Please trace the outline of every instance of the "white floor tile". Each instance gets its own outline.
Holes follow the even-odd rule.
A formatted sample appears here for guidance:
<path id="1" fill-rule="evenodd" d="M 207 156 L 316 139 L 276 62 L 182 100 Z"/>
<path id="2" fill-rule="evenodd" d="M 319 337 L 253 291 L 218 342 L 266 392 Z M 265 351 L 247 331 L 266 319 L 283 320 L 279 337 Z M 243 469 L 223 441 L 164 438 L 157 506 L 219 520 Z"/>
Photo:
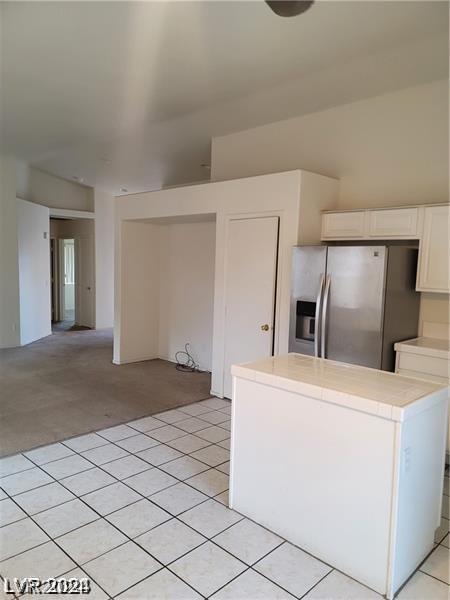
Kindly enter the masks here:
<path id="1" fill-rule="evenodd" d="M 83 500 L 97 512 L 103 516 L 117 510 L 141 499 L 141 496 L 125 485 L 119 482 L 111 484 L 111 485 L 89 493 L 83 496 Z"/>
<path id="2" fill-rule="evenodd" d="M 105 464 L 104 464 L 102 468 L 116 478 L 121 480 L 151 468 L 148 463 L 135 456 L 130 455 Z"/>
<path id="3" fill-rule="evenodd" d="M 191 453 L 191 456 L 209 465 L 210 466 L 214 467 L 227 461 L 229 461 L 230 454 L 227 450 L 216 445 L 212 445 L 207 447 Z"/>
<path id="4" fill-rule="evenodd" d="M 20 454 L 17 454 L 12 456 L 3 458 L 0 459 L 0 477 L 4 477 L 8 475 L 14 474 L 25 470 L 33 468 L 35 465 L 24 456 Z"/>
<path id="5" fill-rule="evenodd" d="M 449 564 L 450 558 L 449 553 L 449 549 L 442 545 L 436 546 L 436 548 L 425 562 L 420 568 L 420 570 L 450 585 L 449 572 Z"/>
<path id="6" fill-rule="evenodd" d="M 26 518 L 0 528 L 0 560 L 4 560 L 39 545 L 50 540 L 48 537 L 30 518 Z"/>
<path id="7" fill-rule="evenodd" d="M 165 424 L 152 416 L 148 416 L 128 423 L 127 425 L 135 429 L 136 430 L 144 433 L 159 428 Z"/>
<path id="8" fill-rule="evenodd" d="M 176 576 L 166 569 L 162 569 L 156 573 L 118 596 L 118 600 L 201 600 L 202 597 L 193 590 Z"/>
<path id="9" fill-rule="evenodd" d="M 187 480 L 189 485 L 210 496 L 215 496 L 228 489 L 229 483 L 229 477 L 225 474 L 215 469 L 210 469 Z"/>
<path id="10" fill-rule="evenodd" d="M 218 409 L 219 410 L 224 413 L 230 416 L 232 411 L 231 406 L 231 402 L 229 406 Z"/>
<path id="11" fill-rule="evenodd" d="M 448 548 L 449 548 L 449 535 L 448 533 L 442 541 L 441 544 Z"/>
<path id="12" fill-rule="evenodd" d="M 443 495 L 442 506 L 442 516 L 447 519 L 449 519 L 450 507 L 450 500 L 449 496 L 445 495 Z"/>
<path id="13" fill-rule="evenodd" d="M 227 439 L 222 441 L 217 444 L 218 445 L 228 450 L 230 450 L 231 440 L 229 439 Z"/>
<path id="14" fill-rule="evenodd" d="M 132 453 L 136 453 L 158 445 L 160 443 L 144 433 L 140 433 L 133 436 L 116 442 L 116 444 L 127 451 Z"/>
<path id="15" fill-rule="evenodd" d="M 188 454 L 195 451 L 210 445 L 210 442 L 193 435 L 189 434 L 184 436 L 168 442 L 168 445 L 184 453 Z"/>
<path id="16" fill-rule="evenodd" d="M 217 466 L 216 465 L 216 469 L 228 475 L 230 474 L 230 462 L 228 461 L 224 463 Z"/>
<path id="17" fill-rule="evenodd" d="M 212 426 L 207 428 L 200 431 L 196 432 L 196 435 L 212 443 L 217 443 L 222 441 L 230 437 L 230 432 L 218 426 Z"/>
<path id="18" fill-rule="evenodd" d="M 193 433 L 205 428 L 209 426 L 208 423 L 196 417 L 190 417 L 190 418 L 177 422 L 176 425 L 179 428 L 188 433 Z"/>
<path id="19" fill-rule="evenodd" d="M 126 425 L 120 425 L 109 428 L 96 432 L 100 436 L 112 442 L 124 439 L 135 435 L 135 430 L 130 427 Z"/>
<path id="20" fill-rule="evenodd" d="M 204 406 L 200 403 L 193 403 L 195 404 L 186 405 L 179 408 L 179 410 L 188 414 L 192 416 L 197 416 L 204 413 L 208 412 L 212 409 L 208 408 L 210 407 Z"/>
<path id="21" fill-rule="evenodd" d="M 1 489 L 0 490 L 0 500 L 2 500 L 8 498 L 7 494 Z"/>
<path id="22" fill-rule="evenodd" d="M 180 452 L 175 449 L 164 444 L 159 444 L 159 445 L 149 449 L 143 451 L 138 453 L 137 456 L 145 461 L 151 465 L 157 466 L 182 456 Z"/>
<path id="23" fill-rule="evenodd" d="M 294 600 L 294 596 L 288 593 L 255 571 L 249 569 L 228 584 L 211 597 L 211 600 Z M 330 597 L 325 600 L 332 600 Z"/>
<path id="24" fill-rule="evenodd" d="M 302 596 L 324 577 L 331 570 L 328 566 L 299 549 L 288 543 L 284 543 L 283 545 L 276 549 L 270 554 L 255 565 L 254 569 L 263 574 L 271 580 L 291 593 L 296 596 Z"/>
<path id="25" fill-rule="evenodd" d="M 158 560 L 165 565 L 177 559 L 206 541 L 204 537 L 176 519 L 172 519 L 138 537 L 135 541 L 149 552 Z"/>
<path id="26" fill-rule="evenodd" d="M 448 600 L 449 594 L 449 590 L 448 585 L 429 576 L 419 571 L 418 570 L 406 584 L 397 596 L 397 600 Z"/>
<path id="27" fill-rule="evenodd" d="M 283 540 L 266 529 L 247 519 L 243 519 L 221 533 L 214 538 L 214 542 L 247 564 L 252 565 L 282 543 Z"/>
<path id="28" fill-rule="evenodd" d="M 64 441 L 64 444 L 75 451 L 80 453 L 94 448 L 99 447 L 108 443 L 109 442 L 95 433 L 92 433 L 84 435 Z"/>
<path id="29" fill-rule="evenodd" d="M 182 483 L 179 483 L 151 496 L 151 501 L 154 502 L 166 510 L 171 514 L 175 516 L 197 505 L 206 500 L 208 497 L 196 490 Z"/>
<path id="30" fill-rule="evenodd" d="M 42 469 L 58 480 L 92 468 L 92 464 L 79 455 L 75 455 L 64 458 L 42 465 Z"/>
<path id="31" fill-rule="evenodd" d="M 161 469 L 181 480 L 184 480 L 208 469 L 209 467 L 205 464 L 189 456 L 180 456 L 182 457 L 172 461 L 161 465 Z"/>
<path id="32" fill-rule="evenodd" d="M 103 519 L 100 519 L 62 536 L 57 541 L 60 546 L 79 564 L 83 564 L 116 547 L 127 541 L 126 537 L 108 522 Z"/>
<path id="33" fill-rule="evenodd" d="M 151 436 L 155 439 L 161 442 L 165 443 L 169 441 L 173 440 L 186 434 L 184 431 L 174 426 L 170 425 L 167 425 L 163 427 L 156 430 L 152 430 Z"/>
<path id="34" fill-rule="evenodd" d="M 180 515 L 179 518 L 188 525 L 208 538 L 216 535 L 243 518 L 241 515 L 231 510 L 214 500 L 209 500 L 197 506 Z"/>
<path id="35" fill-rule="evenodd" d="M 84 579 L 90 580 L 90 593 L 83 593 L 71 594 L 79 600 L 107 600 L 108 598 L 107 594 L 89 577 L 89 575 L 79 568 L 73 570 L 64 574 L 64 579 L 68 579 L 75 578 L 79 580 Z M 51 600 L 67 600 L 69 594 L 55 594 L 51 593 Z M 47 586 L 43 586 L 43 593 Z"/>
<path id="36" fill-rule="evenodd" d="M 201 419 L 208 422 L 209 423 L 214 425 L 229 421 L 229 416 L 220 411 L 215 411 L 204 413 L 200 416 Z"/>
<path id="37" fill-rule="evenodd" d="M 305 600 L 323 600 L 331 598 L 334 600 L 382 600 L 382 596 L 364 586 L 356 581 L 337 571 L 332 571 L 305 596 Z"/>
<path id="38" fill-rule="evenodd" d="M 228 507 L 229 505 L 229 494 L 228 490 L 226 491 L 221 493 L 214 497 L 215 499 L 216 500 Z"/>
<path id="39" fill-rule="evenodd" d="M 172 516 L 145 498 L 133 504 L 108 515 L 107 520 L 131 538 L 138 536 L 143 533 L 170 519 Z"/>
<path id="40" fill-rule="evenodd" d="M 102 465 L 108 462 L 127 456 L 128 454 L 124 449 L 110 443 L 84 452 L 81 454 L 87 459 L 93 463 L 97 465 Z"/>
<path id="41" fill-rule="evenodd" d="M 449 520 L 443 517 L 442 516 L 439 528 L 436 530 L 435 535 L 435 541 L 436 543 L 440 543 L 447 533 L 449 533 Z"/>
<path id="42" fill-rule="evenodd" d="M 99 518 L 97 514 L 77 498 L 73 500 L 49 509 L 34 516 L 36 522 L 50 537 L 54 538 L 91 522 Z"/>
<path id="43" fill-rule="evenodd" d="M 27 516 L 22 509 L 17 506 L 15 502 L 7 498 L 0 501 L 0 527 L 13 523 Z"/>
<path id="44" fill-rule="evenodd" d="M 186 414 L 176 409 L 166 411 L 162 412 L 155 415 L 156 418 L 163 421 L 168 424 L 172 424 L 186 419 Z"/>
<path id="45" fill-rule="evenodd" d="M 60 483 L 70 490 L 72 492 L 78 496 L 83 495 L 113 483 L 116 481 L 113 477 L 101 469 L 94 467 L 89 470 L 83 472 L 61 480 Z"/>
<path id="46" fill-rule="evenodd" d="M 24 453 L 27 458 L 28 458 L 36 464 L 41 465 L 51 461 L 60 459 L 74 454 L 73 451 L 68 448 L 64 445 L 60 443 L 53 444 Z"/>
<path id="47" fill-rule="evenodd" d="M 57 577 L 76 567 L 75 563 L 53 542 L 49 542 L 0 563 L 0 570 L 3 576 L 11 579 L 16 578 L 36 577 L 44 580 L 51 577 Z"/>
<path id="48" fill-rule="evenodd" d="M 14 499 L 28 514 L 33 515 L 68 501 L 75 498 L 73 494 L 62 486 L 60 483 L 54 482 L 32 490 L 23 493 L 15 496 Z"/>
<path id="49" fill-rule="evenodd" d="M 211 398 L 209 399 L 204 401 L 203 400 L 201 404 L 208 407 L 212 410 L 217 410 L 229 408 L 231 406 L 231 402 L 227 400 L 218 398 Z"/>
<path id="50" fill-rule="evenodd" d="M 109 594 L 114 596 L 140 581 L 161 568 L 161 565 L 148 554 L 133 542 L 129 542 L 118 548 L 114 549 L 103 555 L 87 563 L 83 566 L 84 570 Z"/>
<path id="51" fill-rule="evenodd" d="M 209 596 L 245 570 L 246 566 L 236 559 L 210 542 L 207 542 L 170 565 L 172 570 L 181 578 L 205 596 Z"/>
<path id="52" fill-rule="evenodd" d="M 227 430 L 227 431 L 231 431 L 231 421 L 229 420 L 225 422 L 220 424 L 220 428 L 221 427 Z"/>
<path id="53" fill-rule="evenodd" d="M 9 495 L 13 496 L 49 483 L 53 482 L 52 478 L 38 467 L 33 468 L 3 477 L 0 480 L 0 485 Z"/>
<path id="54" fill-rule="evenodd" d="M 144 496 L 149 496 L 159 491 L 177 483 L 177 480 L 156 468 L 151 469 L 131 477 L 125 480 L 126 484 L 134 489 Z"/>

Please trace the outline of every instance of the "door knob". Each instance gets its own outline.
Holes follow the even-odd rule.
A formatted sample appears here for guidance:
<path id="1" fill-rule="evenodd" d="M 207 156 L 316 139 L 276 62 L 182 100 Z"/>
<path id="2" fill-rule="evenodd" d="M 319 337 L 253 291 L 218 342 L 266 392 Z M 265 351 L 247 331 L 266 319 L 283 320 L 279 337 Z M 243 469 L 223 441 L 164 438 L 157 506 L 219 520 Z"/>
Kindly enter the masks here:
<path id="1" fill-rule="evenodd" d="M 268 324 L 263 324 L 265 325 L 261 325 L 261 330 L 264 331 L 269 331 L 270 328 Z"/>

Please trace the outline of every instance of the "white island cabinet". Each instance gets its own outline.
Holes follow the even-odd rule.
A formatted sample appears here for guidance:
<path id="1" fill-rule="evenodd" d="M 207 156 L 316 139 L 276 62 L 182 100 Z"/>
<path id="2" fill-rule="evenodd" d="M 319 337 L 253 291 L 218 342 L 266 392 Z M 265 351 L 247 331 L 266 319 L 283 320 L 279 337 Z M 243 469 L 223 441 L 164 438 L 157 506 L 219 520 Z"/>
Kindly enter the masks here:
<path id="1" fill-rule="evenodd" d="M 435 530 L 440 523 L 447 413 L 447 388 L 441 385 L 362 367 L 296 354 L 291 354 L 233 367 L 233 387 L 230 500 L 231 507 L 390 599 L 432 549 Z"/>

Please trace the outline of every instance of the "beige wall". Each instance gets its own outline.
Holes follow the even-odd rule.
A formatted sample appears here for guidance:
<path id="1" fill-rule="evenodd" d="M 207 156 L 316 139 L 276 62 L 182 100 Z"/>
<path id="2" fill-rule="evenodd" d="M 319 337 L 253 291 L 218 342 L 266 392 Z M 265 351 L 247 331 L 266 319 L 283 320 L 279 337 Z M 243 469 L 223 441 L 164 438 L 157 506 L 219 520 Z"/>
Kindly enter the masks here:
<path id="1" fill-rule="evenodd" d="M 395 205 L 399 204 L 448 202 L 448 81 L 439 81 L 360 101 L 212 139 L 212 180 L 222 180 L 300 168 L 341 179 L 339 206 L 345 208 Z"/>
<path id="2" fill-rule="evenodd" d="M 13 158 L 0 155 L 0 347 L 20 346 L 20 320 L 19 287 L 18 242 L 16 189 L 15 180 L 15 163 Z"/>
<path id="3" fill-rule="evenodd" d="M 93 189 L 49 174 L 34 168 L 21 161 L 16 161 L 16 175 L 17 197 L 26 200 L 53 208 L 90 211 L 94 211 Z"/>
<path id="4" fill-rule="evenodd" d="M 95 263 L 96 285 L 96 329 L 113 327 L 114 317 L 114 205 L 115 199 L 108 194 L 97 189 L 94 189 L 95 219 Z"/>
<path id="5" fill-rule="evenodd" d="M 211 371 L 212 365 L 213 315 L 214 301 L 215 244 L 216 222 L 208 222 L 175 224 L 162 226 L 160 274 L 159 345 L 158 355 L 174 361 L 176 352 L 184 349 L 185 344 L 189 343 L 191 352 L 201 369 Z"/>
<path id="6" fill-rule="evenodd" d="M 219 180 L 301 168 L 340 178 L 339 208 L 351 208 L 448 202 L 448 179 L 449 165 L 448 138 L 448 81 L 439 81 L 295 118 L 216 138 L 212 142 L 212 179 Z M 423 321 L 449 323 L 449 296 L 438 294 L 422 294 L 420 328 L 421 334 Z"/>

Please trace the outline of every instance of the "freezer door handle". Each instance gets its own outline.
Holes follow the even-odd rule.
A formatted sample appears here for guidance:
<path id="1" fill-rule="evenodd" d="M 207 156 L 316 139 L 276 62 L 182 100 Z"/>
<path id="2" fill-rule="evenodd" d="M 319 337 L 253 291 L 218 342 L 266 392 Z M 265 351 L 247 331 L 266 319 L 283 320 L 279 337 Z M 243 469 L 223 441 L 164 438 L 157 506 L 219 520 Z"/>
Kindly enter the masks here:
<path id="1" fill-rule="evenodd" d="M 331 276 L 327 274 L 324 293 L 323 300 L 322 310 L 321 331 L 321 357 L 326 359 L 326 345 L 327 323 L 327 313 L 329 293 L 331 280 Z"/>
<path id="2" fill-rule="evenodd" d="M 324 279 L 324 275 L 322 272 L 321 276 L 317 298 L 316 302 L 315 319 L 314 347 L 314 356 L 319 358 L 319 340 L 321 333 L 320 320 L 321 306 L 323 293 Z"/>

